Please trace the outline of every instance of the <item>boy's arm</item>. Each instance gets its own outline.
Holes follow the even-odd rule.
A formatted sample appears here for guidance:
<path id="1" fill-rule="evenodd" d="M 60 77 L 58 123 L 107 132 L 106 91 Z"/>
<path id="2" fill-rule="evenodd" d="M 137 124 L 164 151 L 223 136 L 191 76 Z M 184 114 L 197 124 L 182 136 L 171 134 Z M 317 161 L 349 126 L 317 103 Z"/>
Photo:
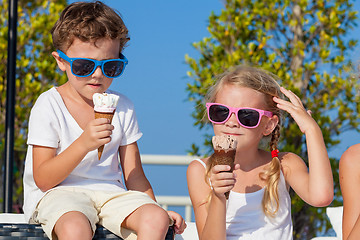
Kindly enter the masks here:
<path id="1" fill-rule="evenodd" d="M 95 150 L 100 146 L 107 143 L 111 140 L 109 137 L 113 128 L 108 119 L 94 119 L 89 123 L 83 133 L 71 145 L 58 155 L 56 155 L 56 149 L 52 148 L 33 145 L 33 175 L 35 183 L 42 191 L 46 191 L 54 187 L 63 181 L 83 159 L 89 151 Z"/>
<path id="2" fill-rule="evenodd" d="M 82 146 L 75 142 L 59 155 L 56 156 L 56 149 L 47 147 L 39 146 L 33 146 L 33 174 L 36 185 L 44 192 L 54 187 L 63 181 L 72 171 L 80 162 L 87 152 L 82 149 Z"/>
<path id="3" fill-rule="evenodd" d="M 137 143 L 135 142 L 128 145 L 120 146 L 119 149 L 120 161 L 124 176 L 125 184 L 128 190 L 134 190 L 143 192 L 149 195 L 152 199 L 156 201 L 154 193 L 152 188 L 144 173 L 141 162 L 140 155 Z"/>
<path id="4" fill-rule="evenodd" d="M 143 170 L 139 151 L 138 146 L 136 142 L 127 145 L 119 147 L 120 162 L 124 176 L 125 184 L 128 190 L 134 190 L 146 193 L 155 201 L 156 201 L 154 193 L 152 188 L 148 180 L 145 175 Z M 186 224 L 182 218 L 179 214 L 171 211 L 168 211 L 169 216 L 173 219 L 176 234 L 181 234 L 184 230 L 186 228 Z"/>

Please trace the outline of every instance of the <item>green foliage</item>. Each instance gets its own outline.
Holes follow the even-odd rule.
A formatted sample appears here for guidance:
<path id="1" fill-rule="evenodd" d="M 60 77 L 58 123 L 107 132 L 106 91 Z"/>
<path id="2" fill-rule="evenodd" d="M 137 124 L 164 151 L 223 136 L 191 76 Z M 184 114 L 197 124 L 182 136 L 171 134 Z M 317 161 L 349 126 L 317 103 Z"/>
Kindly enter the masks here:
<path id="1" fill-rule="evenodd" d="M 14 171 L 14 191 L 13 201 L 14 205 L 22 205 L 23 200 L 22 177 L 26 150 L 27 128 L 29 113 L 35 101 L 40 94 L 54 85 L 64 83 L 66 79 L 65 74 L 59 75 L 57 68 L 56 63 L 51 54 L 53 50 L 52 41 L 50 31 L 66 4 L 66 0 L 50 1 L 40 0 L 34 1 L 18 0 L 18 7 L 17 49 L 16 76 L 15 112 Z M 3 156 L 5 139 L 5 125 L 7 70 L 8 22 L 8 1 L 3 0 L 0 6 L 0 113 L 0 156 Z M 0 166 L 3 166 L 3 158 L 1 158 Z"/>
<path id="2" fill-rule="evenodd" d="M 192 44 L 200 53 L 200 57 L 197 61 L 186 54 L 185 59 L 191 70 L 186 74 L 195 81 L 187 85 L 188 100 L 194 102 L 195 108 L 193 115 L 196 125 L 201 129 L 210 125 L 202 121 L 204 110 L 203 100 L 208 88 L 213 85 L 214 77 L 230 67 L 239 64 L 247 64 L 258 66 L 275 74 L 279 77 L 280 84 L 292 90 L 302 99 L 305 106 L 312 111 L 313 116 L 322 130 L 327 148 L 330 149 L 340 143 L 339 134 L 347 130 L 359 130 L 360 117 L 359 110 L 360 95 L 356 92 L 360 87 L 356 77 L 351 74 L 352 68 L 349 56 L 358 42 L 350 36 L 357 18 L 356 13 L 352 8 L 353 1 L 349 0 L 328 1 L 302 0 L 291 1 L 287 0 L 226 0 L 224 8 L 219 15 L 212 13 L 209 19 L 208 30 L 211 36 Z M 312 208 L 297 197 L 293 192 L 292 207 L 295 239 L 308 239 L 315 236 L 317 232 L 326 232 L 330 226 L 325 215 L 325 208 Z M 307 162 L 305 139 L 293 119 L 287 115 L 281 134 L 282 138 L 280 147 L 281 151 L 291 151 L 301 156 Z M 331 159 L 334 177 L 335 197 L 333 205 L 340 205 L 342 201 L 338 180 L 338 159 Z M 192 146 L 191 154 L 200 155 L 199 146 Z M 208 135 L 204 144 L 210 152 Z"/>

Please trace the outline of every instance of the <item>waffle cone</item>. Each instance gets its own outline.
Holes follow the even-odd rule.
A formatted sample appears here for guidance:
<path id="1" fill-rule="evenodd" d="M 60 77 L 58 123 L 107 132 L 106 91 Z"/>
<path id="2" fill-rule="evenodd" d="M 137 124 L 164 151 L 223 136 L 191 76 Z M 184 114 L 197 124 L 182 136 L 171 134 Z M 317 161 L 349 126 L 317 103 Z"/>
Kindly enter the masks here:
<path id="1" fill-rule="evenodd" d="M 227 165 L 231 167 L 231 170 L 227 172 L 232 172 L 234 169 L 234 163 L 236 150 L 235 149 L 231 149 L 229 150 L 214 150 L 214 152 L 210 157 L 210 162 L 212 162 L 213 166 L 218 165 Z M 225 195 L 225 196 L 227 200 L 229 196 L 229 192 L 226 192 Z"/>
<path id="2" fill-rule="evenodd" d="M 95 119 L 101 118 L 105 118 L 110 120 L 110 122 L 111 122 L 114 115 L 115 110 L 114 112 L 96 112 L 95 110 Z M 104 146 L 105 145 L 103 145 L 98 148 L 98 159 L 100 160 L 101 157 L 103 152 Z"/>

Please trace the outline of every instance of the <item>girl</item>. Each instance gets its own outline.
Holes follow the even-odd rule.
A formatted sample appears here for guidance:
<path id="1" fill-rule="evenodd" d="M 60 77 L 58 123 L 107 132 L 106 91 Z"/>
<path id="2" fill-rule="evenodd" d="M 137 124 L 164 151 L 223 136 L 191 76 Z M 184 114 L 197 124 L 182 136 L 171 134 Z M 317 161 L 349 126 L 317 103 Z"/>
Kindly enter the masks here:
<path id="1" fill-rule="evenodd" d="M 222 75 L 208 93 L 206 98 L 207 102 L 208 118 L 212 122 L 215 135 L 234 135 L 237 140 L 237 146 L 235 160 L 235 169 L 232 173 L 229 166 L 221 165 L 214 166 L 210 169 L 206 167 L 211 165 L 208 158 L 194 161 L 188 166 L 187 175 L 189 192 L 194 209 L 197 229 L 200 239 L 292 239 L 291 202 L 288 192 L 290 185 L 300 197 L 310 205 L 320 207 L 329 205 L 333 198 L 333 184 L 332 173 L 330 164 L 320 128 L 303 106 L 300 99 L 293 93 L 279 86 L 271 75 L 259 69 L 248 67 L 238 67 Z M 277 147 L 280 131 L 281 110 L 287 111 L 294 119 L 307 139 L 309 162 L 309 171 L 301 158 L 293 153 L 279 153 Z M 259 143 L 264 136 L 272 136 L 269 144 L 271 152 L 259 149 Z M 280 98 L 281 92 L 291 101 L 286 101 Z M 225 198 L 224 193 L 230 191 L 229 200 Z"/>
<path id="2" fill-rule="evenodd" d="M 359 239 L 360 237 L 360 201 L 359 203 L 360 195 L 360 191 L 358 191 L 356 187 L 360 181 L 360 144 L 356 144 L 345 151 L 340 160 L 339 172 L 340 182 L 341 189 L 343 198 L 343 218 L 342 229 L 343 233 L 342 235 L 344 240 Z"/>

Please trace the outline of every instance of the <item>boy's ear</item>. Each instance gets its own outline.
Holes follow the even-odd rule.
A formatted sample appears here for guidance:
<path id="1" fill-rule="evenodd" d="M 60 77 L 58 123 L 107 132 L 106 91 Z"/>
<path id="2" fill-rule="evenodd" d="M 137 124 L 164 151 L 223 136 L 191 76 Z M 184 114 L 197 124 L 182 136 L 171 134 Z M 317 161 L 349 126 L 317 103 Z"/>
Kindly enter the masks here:
<path id="1" fill-rule="evenodd" d="M 264 130 L 263 133 L 264 136 L 267 136 L 271 134 L 277 125 L 279 121 L 279 119 L 277 115 L 274 115 L 270 118 L 269 118 L 268 122 L 267 122 Z"/>
<path id="2" fill-rule="evenodd" d="M 59 54 L 55 51 L 51 53 L 53 54 L 52 55 L 55 59 L 59 68 L 61 69 L 59 70 L 65 71 L 66 69 L 63 59 L 59 57 Z"/>

